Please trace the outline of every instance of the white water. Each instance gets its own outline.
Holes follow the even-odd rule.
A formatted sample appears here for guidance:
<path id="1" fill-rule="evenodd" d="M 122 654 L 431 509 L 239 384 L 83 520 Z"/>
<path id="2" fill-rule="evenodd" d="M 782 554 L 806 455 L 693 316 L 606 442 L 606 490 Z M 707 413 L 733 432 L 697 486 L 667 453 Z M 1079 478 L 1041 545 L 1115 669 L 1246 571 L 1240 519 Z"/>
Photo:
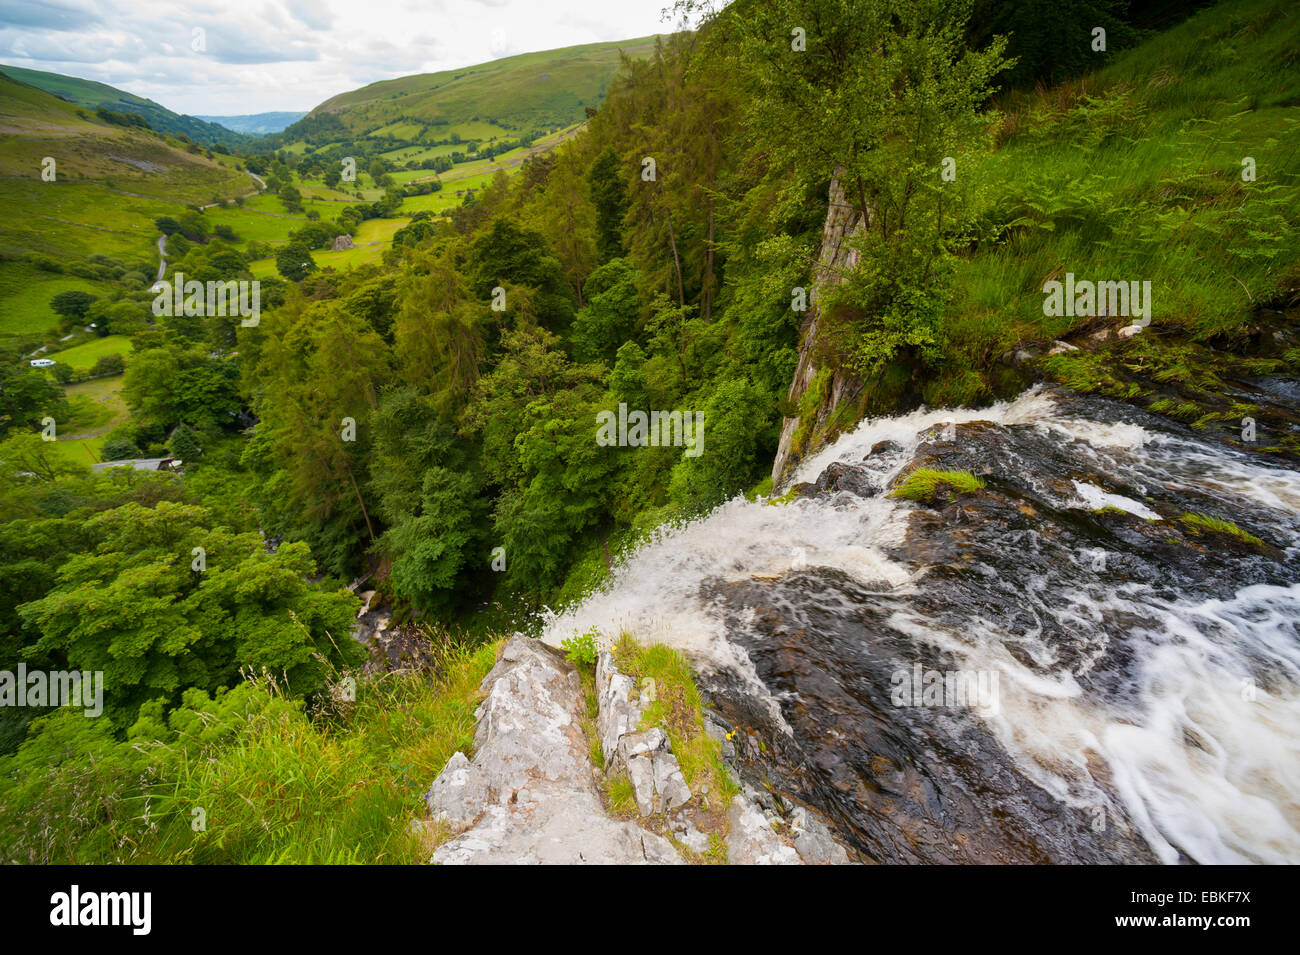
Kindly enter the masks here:
<path id="1" fill-rule="evenodd" d="M 1109 585 L 1096 575 L 1075 588 L 1033 578 L 1016 581 L 1021 603 L 1017 619 L 1052 619 L 1076 637 L 1092 660 L 1104 656 L 1108 638 L 1096 621 L 1126 611 L 1136 620 L 1125 643 L 1136 652 L 1133 701 L 1122 706 L 1087 697 L 1069 670 L 1050 668 L 1059 653 L 1034 627 L 1010 632 L 1002 621 L 970 617 L 957 631 L 904 612 L 888 621 L 900 633 L 951 652 L 970 669 L 1000 672 L 1001 707 L 981 716 L 1023 773 L 1067 804 L 1107 813 L 1118 802 L 1159 859 L 1175 862 L 1178 848 L 1201 863 L 1300 863 L 1300 586 L 1242 586 L 1230 601 L 1171 601 L 1142 584 Z M 700 667 L 731 669 L 782 726 L 777 701 L 768 697 L 743 649 L 727 639 L 722 610 L 700 596 L 703 583 L 779 576 L 802 564 L 835 568 L 865 584 L 902 594 L 925 586 L 924 576 L 890 560 L 882 549 L 902 542 L 911 505 L 882 496 L 865 499 L 844 493 L 820 500 L 799 499 L 782 506 L 736 498 L 696 521 L 662 531 L 621 561 L 607 587 L 545 622 L 544 640 L 555 645 L 570 635 L 597 627 L 608 644 L 622 632 L 682 648 Z M 802 464 L 790 483 L 814 480 L 832 461 L 859 463 L 876 442 L 894 440 L 904 450 L 875 456 L 865 464 L 886 481 L 907 465 L 927 428 L 947 422 L 981 421 L 1035 427 L 1079 443 L 1075 449 L 1102 470 L 1122 471 L 1134 487 L 1194 488 L 1253 503 L 1273 542 L 1284 544 L 1293 566 L 1300 555 L 1300 473 L 1261 466 L 1243 455 L 1122 423 L 1111 424 L 1068 418 L 1048 395 L 1034 389 L 1015 400 L 976 411 L 925 411 L 869 421 Z M 1068 499 L 1037 489 L 1063 507 L 1116 506 L 1147 518 L 1158 517 L 1140 502 L 1079 481 Z M 1041 666 L 1031 671 L 1006 650 L 1009 643 Z M 1076 563 L 1085 568 L 1094 555 L 1079 554 Z"/>

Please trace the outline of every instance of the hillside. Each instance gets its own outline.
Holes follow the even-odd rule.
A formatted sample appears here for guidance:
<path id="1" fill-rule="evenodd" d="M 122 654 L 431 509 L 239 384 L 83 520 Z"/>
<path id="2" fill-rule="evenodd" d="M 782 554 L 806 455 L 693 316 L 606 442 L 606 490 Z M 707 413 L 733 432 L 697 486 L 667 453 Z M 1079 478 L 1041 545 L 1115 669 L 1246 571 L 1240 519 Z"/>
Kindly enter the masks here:
<path id="1" fill-rule="evenodd" d="M 115 260 L 109 271 L 139 273 L 151 280 L 157 265 L 155 217 L 183 214 L 187 205 L 205 203 L 251 191 L 252 182 L 229 157 L 218 156 L 146 129 L 103 122 L 93 113 L 19 81 L 0 74 L 0 179 L 3 183 L 0 223 L 0 332 L 7 334 L 42 334 L 55 322 L 47 301 L 55 293 L 72 289 L 98 291 L 106 272 L 89 260 L 97 256 Z M 54 181 L 42 179 L 46 158 L 53 160 Z"/>
<path id="2" fill-rule="evenodd" d="M 593 44 L 518 55 L 455 70 L 382 81 L 328 99 L 281 134 L 285 144 L 304 137 L 315 143 L 339 138 L 386 137 L 413 143 L 431 143 L 458 134 L 462 139 L 487 138 L 507 132 L 553 131 L 584 120 L 586 107 L 598 108 L 624 54 L 634 58 L 646 56 L 654 47 L 654 36 L 616 42 Z"/>
<path id="3" fill-rule="evenodd" d="M 0 71 L 12 78 L 42 90 L 69 102 L 92 109 L 102 108 L 118 112 L 139 114 L 145 118 L 154 130 L 172 134 L 183 134 L 205 145 L 222 144 L 228 146 L 238 145 L 246 140 L 241 134 L 227 127 L 192 116 L 176 113 L 151 100 L 120 90 L 106 84 L 61 74 L 28 69 L 0 64 Z"/>

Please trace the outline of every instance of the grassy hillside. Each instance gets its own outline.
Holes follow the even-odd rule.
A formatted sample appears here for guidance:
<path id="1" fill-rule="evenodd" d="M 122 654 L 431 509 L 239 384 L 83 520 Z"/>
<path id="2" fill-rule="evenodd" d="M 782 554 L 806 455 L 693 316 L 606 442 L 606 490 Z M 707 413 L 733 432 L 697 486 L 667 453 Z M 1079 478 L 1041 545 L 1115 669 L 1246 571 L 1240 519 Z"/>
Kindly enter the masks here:
<path id="1" fill-rule="evenodd" d="M 251 191 L 252 181 L 226 157 L 208 158 L 201 150 L 139 127 L 123 127 L 99 121 L 95 114 L 0 74 L 0 179 L 4 182 L 0 220 L 0 331 L 11 334 L 44 334 L 56 321 L 47 303 L 55 293 L 70 290 L 102 292 L 104 272 L 90 261 L 103 256 L 116 260 L 118 273 L 134 271 L 151 280 L 157 268 L 155 217 L 180 215 L 189 204 L 201 204 Z M 41 178 L 48 158 L 53 160 L 54 181 Z"/>
<path id="2" fill-rule="evenodd" d="M 967 372 L 1020 343 L 1065 340 L 1082 348 L 1047 359 L 1050 371 L 1075 387 L 1137 399 L 1201 426 L 1251 413 L 1222 401 L 1223 377 L 1278 370 L 1281 362 L 1264 359 L 1257 340 L 1271 315 L 1294 304 L 1300 288 L 1300 237 L 1295 216 L 1300 197 L 1300 13 L 1276 0 L 1244 0 L 1204 11 L 1085 77 L 1036 94 L 1007 97 L 996 149 L 969 172 L 975 182 L 987 184 L 982 212 L 1000 235 L 958 262 L 957 297 L 947 319 L 950 375 L 931 400 L 967 401 L 980 396 L 984 385 Z M 1080 279 L 1151 281 L 1153 308 L 1146 333 L 1096 346 L 1097 319 L 1044 316 L 1043 283 L 1070 271 Z M 1224 353 L 1234 353 L 1248 360 L 1229 368 Z M 1152 392 L 1138 377 L 1166 384 Z"/>
<path id="3" fill-rule="evenodd" d="M 1230 382 L 1300 364 L 1300 354 L 1276 326 L 1300 294 L 1300 237 L 1294 213 L 1300 204 L 1300 14 L 1278 0 L 1244 0 L 1215 6 L 1150 39 L 1088 75 L 1046 89 L 1002 95 L 990 148 L 957 155 L 956 186 L 965 190 L 977 223 L 970 247 L 954 258 L 950 293 L 938 319 L 926 332 L 937 354 L 922 372 L 896 366 L 869 378 L 858 413 L 889 411 L 909 392 L 931 405 L 960 405 L 1008 395 L 1025 384 L 1024 367 L 1011 369 L 1006 357 L 1023 348 L 1038 358 L 1031 365 L 1075 388 L 1129 399 L 1203 427 L 1236 421 L 1258 410 L 1228 398 Z M 1063 279 L 1068 272 L 1080 280 L 1151 282 L 1151 326 L 1128 339 L 1114 336 L 1123 318 L 1044 315 L 1044 282 Z"/>
<path id="4" fill-rule="evenodd" d="M 586 106 L 598 107 L 624 53 L 634 58 L 647 55 L 654 46 L 653 36 L 616 42 L 593 44 L 514 56 L 457 70 L 411 76 L 380 82 L 328 99 L 283 134 L 286 144 L 321 125 L 323 117 L 334 117 L 350 137 L 381 135 L 412 143 L 440 141 L 456 133 L 464 139 L 487 139 L 504 131 L 521 132 L 537 129 L 549 132 L 583 120 Z"/>
<path id="5" fill-rule="evenodd" d="M 138 114 L 144 117 L 153 129 L 172 134 L 182 133 L 203 144 L 221 143 L 229 146 L 245 142 L 245 136 L 231 128 L 188 115 L 178 114 L 151 100 L 97 82 L 61 74 L 34 70 L 0 64 L 0 71 L 12 78 L 70 102 L 93 110 L 101 107 L 112 111 Z"/>

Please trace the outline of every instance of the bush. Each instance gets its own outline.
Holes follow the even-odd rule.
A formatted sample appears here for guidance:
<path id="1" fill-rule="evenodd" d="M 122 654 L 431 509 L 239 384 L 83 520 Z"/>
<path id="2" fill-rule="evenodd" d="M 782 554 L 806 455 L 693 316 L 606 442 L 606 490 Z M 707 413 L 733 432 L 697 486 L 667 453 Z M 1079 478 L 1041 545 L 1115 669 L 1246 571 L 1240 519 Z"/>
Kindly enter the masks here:
<path id="1" fill-rule="evenodd" d="M 561 648 L 565 650 L 568 661 L 576 666 L 594 666 L 598 656 L 597 641 L 598 630 L 593 629 L 583 634 L 577 634 L 561 642 Z"/>
<path id="2" fill-rule="evenodd" d="M 125 359 L 119 354 L 110 354 L 99 357 L 90 370 L 90 376 L 95 377 L 122 374 L 125 369 Z"/>
<path id="3" fill-rule="evenodd" d="M 123 460 L 142 457 L 141 451 L 131 439 L 121 435 L 110 435 L 105 441 L 100 452 L 101 459 L 105 461 Z"/>

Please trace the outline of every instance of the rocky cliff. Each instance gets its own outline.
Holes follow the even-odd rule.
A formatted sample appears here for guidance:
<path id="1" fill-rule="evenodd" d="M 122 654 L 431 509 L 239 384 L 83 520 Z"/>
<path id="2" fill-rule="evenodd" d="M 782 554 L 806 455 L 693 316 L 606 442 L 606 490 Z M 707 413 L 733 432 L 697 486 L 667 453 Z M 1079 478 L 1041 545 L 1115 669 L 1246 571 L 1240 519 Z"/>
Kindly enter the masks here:
<path id="1" fill-rule="evenodd" d="M 857 257 L 848 240 L 867 225 L 864 217 L 845 201 L 844 189 L 837 177 L 830 184 L 828 211 L 808 299 L 808 308 L 800 333 L 799 359 L 787 396 L 791 407 L 797 407 L 826 364 L 819 356 L 820 335 L 823 322 L 820 304 L 825 289 L 839 283 L 845 273 L 855 265 Z M 838 408 L 857 399 L 862 389 L 862 381 L 840 367 L 827 367 L 829 378 L 825 383 L 825 390 L 816 407 L 809 410 L 803 421 L 800 416 L 785 417 L 772 472 L 773 486 L 779 486 L 790 468 L 800 457 L 820 446 L 830 435 L 826 426 Z"/>

